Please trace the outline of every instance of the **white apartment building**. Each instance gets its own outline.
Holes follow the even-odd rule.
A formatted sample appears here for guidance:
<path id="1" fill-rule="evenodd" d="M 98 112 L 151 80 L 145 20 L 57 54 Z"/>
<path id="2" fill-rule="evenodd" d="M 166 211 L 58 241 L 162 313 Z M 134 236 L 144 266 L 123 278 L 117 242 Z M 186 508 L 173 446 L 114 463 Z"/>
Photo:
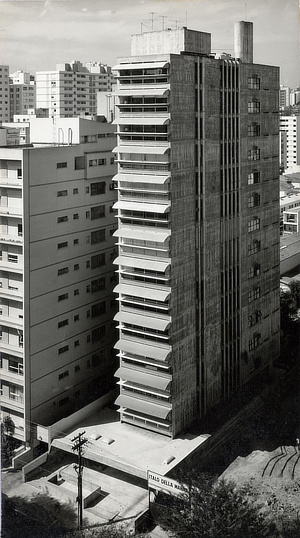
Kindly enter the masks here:
<path id="1" fill-rule="evenodd" d="M 56 70 L 50 71 L 36 72 L 36 100 L 38 108 L 49 109 L 49 117 L 57 117 L 92 116 L 97 114 L 97 93 L 102 92 L 111 91 L 114 78 L 110 67 L 99 62 L 90 62 L 83 64 L 77 60 L 70 63 L 60 64 L 56 64 Z"/>
<path id="2" fill-rule="evenodd" d="M 9 121 L 10 119 L 10 115 L 9 94 L 9 66 L 5 65 L 0 65 L 0 122 Z"/>
<path id="3" fill-rule="evenodd" d="M 1 199 L 0 214 L 1 270 L 0 274 L 1 380 L 1 406 L 2 416 L 10 415 L 16 427 L 15 437 L 24 443 L 34 445 L 36 441 L 36 429 L 38 425 L 47 426 L 97 398 L 112 388 L 113 376 L 116 367 L 114 345 L 116 339 L 112 321 L 115 302 L 112 294 L 115 278 L 112 262 L 117 254 L 113 236 L 117 226 L 111 209 L 116 197 L 110 181 L 116 170 L 111 151 L 115 144 L 114 126 L 107 124 L 75 118 L 59 124 L 49 119 L 49 139 L 52 132 L 61 129 L 66 139 L 73 130 L 73 144 L 34 144 L 30 147 L 5 147 L 0 149 L 0 181 Z"/>
<path id="4" fill-rule="evenodd" d="M 300 194 L 298 193 L 296 194 L 289 194 L 285 195 L 280 198 L 280 211 L 281 215 L 280 220 L 280 225 L 281 235 L 290 234 L 300 234 Z"/>
<path id="5" fill-rule="evenodd" d="M 22 115 L 27 114 L 29 109 L 34 109 L 36 105 L 36 99 L 35 84 L 34 77 L 29 73 L 21 71 L 18 71 L 9 75 L 10 109 L 10 121 L 13 121 L 15 115 Z"/>
<path id="6" fill-rule="evenodd" d="M 300 164 L 300 116 L 296 115 L 292 115 L 290 116 L 280 116 L 280 163 L 283 168 L 287 170 L 296 166 Z"/>

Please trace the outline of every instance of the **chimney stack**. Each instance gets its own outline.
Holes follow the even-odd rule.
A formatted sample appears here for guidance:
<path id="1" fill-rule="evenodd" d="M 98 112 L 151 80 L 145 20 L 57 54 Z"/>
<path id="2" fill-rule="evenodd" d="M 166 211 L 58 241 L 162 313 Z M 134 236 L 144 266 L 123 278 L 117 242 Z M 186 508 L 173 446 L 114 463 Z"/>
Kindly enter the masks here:
<path id="1" fill-rule="evenodd" d="M 241 62 L 246 63 L 253 63 L 253 22 L 237 21 L 234 26 L 234 52 L 235 58 L 239 58 Z"/>

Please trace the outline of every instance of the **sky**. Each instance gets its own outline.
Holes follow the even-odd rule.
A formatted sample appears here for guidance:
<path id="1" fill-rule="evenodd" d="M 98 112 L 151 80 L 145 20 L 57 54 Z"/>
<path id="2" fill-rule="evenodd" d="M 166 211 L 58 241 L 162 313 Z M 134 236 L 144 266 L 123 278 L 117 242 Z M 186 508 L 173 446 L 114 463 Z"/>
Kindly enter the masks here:
<path id="1" fill-rule="evenodd" d="M 287 85 L 293 88 L 300 85 L 300 64 L 299 33 L 300 21 L 299 0 L 103 0 L 0 0 L 0 64 L 9 65 L 11 74 L 17 70 L 29 71 L 33 74 L 40 70 L 55 70 L 56 63 L 66 63 L 74 60 L 85 61 L 98 61 L 111 66 L 116 65 L 118 57 L 130 56 L 130 35 L 142 32 L 186 25 L 192 29 L 212 33 L 212 52 L 228 52 L 233 54 L 234 32 L 234 22 L 240 20 L 252 21 L 254 25 L 254 62 L 279 66 L 281 70 L 281 84 Z"/>

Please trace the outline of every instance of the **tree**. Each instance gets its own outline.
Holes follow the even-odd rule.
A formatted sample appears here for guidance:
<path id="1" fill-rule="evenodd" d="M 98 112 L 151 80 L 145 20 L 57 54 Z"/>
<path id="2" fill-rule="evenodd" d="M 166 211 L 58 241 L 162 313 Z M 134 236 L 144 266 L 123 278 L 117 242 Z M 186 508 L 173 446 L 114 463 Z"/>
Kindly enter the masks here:
<path id="1" fill-rule="evenodd" d="M 5 416 L 3 422 L 1 430 L 1 453 L 2 461 L 5 462 L 9 460 L 13 455 L 16 444 L 13 436 L 15 432 L 15 425 L 13 421 L 10 416 Z"/>
<path id="2" fill-rule="evenodd" d="M 291 291 L 291 295 L 296 304 L 296 308 L 299 308 L 300 306 L 300 281 L 298 280 L 292 280 L 291 282 L 290 280 L 289 286 Z"/>
<path id="3" fill-rule="evenodd" d="M 198 475 L 195 479 L 184 482 L 188 485 L 189 493 L 179 498 L 173 497 L 160 493 L 156 499 L 159 521 L 162 527 L 173 532 L 175 537 L 204 538 L 275 538 L 279 535 L 275 525 L 265 519 L 260 512 L 260 508 L 247 496 L 246 490 L 237 488 L 234 483 L 230 483 L 223 480 L 217 481 Z"/>
<path id="4" fill-rule="evenodd" d="M 7 538 L 15 538 L 16 532 L 24 538 L 31 538 L 35 535 L 41 538 L 52 538 L 65 535 L 68 529 L 76 528 L 77 520 L 76 509 L 72 505 L 60 502 L 46 494 L 37 494 L 28 499 L 23 498 L 18 496 L 9 498 L 3 494 L 2 507 L 3 505 L 3 536 Z"/>
<path id="5" fill-rule="evenodd" d="M 284 291 L 280 290 L 280 307 L 281 325 L 283 330 L 288 330 L 294 317 L 297 312 L 296 303 L 291 291 Z"/>

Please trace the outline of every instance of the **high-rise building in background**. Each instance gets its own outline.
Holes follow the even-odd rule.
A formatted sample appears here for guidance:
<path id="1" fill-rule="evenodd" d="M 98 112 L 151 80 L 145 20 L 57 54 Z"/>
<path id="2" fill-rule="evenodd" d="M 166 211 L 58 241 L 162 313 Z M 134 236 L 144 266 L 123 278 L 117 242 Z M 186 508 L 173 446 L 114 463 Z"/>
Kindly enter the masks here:
<path id="1" fill-rule="evenodd" d="M 281 110 L 283 110 L 289 107 L 291 103 L 290 102 L 290 94 L 291 92 L 290 87 L 285 86 L 281 85 L 280 87 L 279 96 L 279 106 Z"/>
<path id="2" fill-rule="evenodd" d="M 99 397 L 112 388 L 113 374 L 116 368 L 114 344 L 116 337 L 113 326 L 115 277 L 113 261 L 116 255 L 115 241 L 112 236 L 117 226 L 112 209 L 116 196 L 111 187 L 111 179 L 116 169 L 111 151 L 115 145 L 114 125 L 76 118 L 69 120 L 36 119 L 31 132 L 32 147 L 2 147 L 0 151 L 0 187 L 1 195 L 0 218 L 1 229 L 0 314 L 1 348 L 1 409 L 3 418 L 9 414 L 15 425 L 15 437 L 34 446 L 38 425 L 47 426 Z"/>
<path id="3" fill-rule="evenodd" d="M 154 31 L 132 36 L 132 56 L 120 59 L 116 67 L 118 104 L 117 135 L 118 174 L 114 178 L 118 188 L 117 210 L 119 255 L 117 259 L 119 282 L 115 290 L 118 296 L 119 310 L 115 318 L 119 325 L 119 368 L 115 375 L 119 378 L 120 394 L 116 401 L 122 421 L 171 436 L 176 435 L 218 403 L 228 398 L 247 382 L 257 383 L 272 371 L 272 364 L 279 354 L 279 149 L 278 116 L 279 68 L 253 64 L 252 23 L 242 21 L 236 25 L 235 57 L 211 55 L 211 34 L 181 28 L 174 30 Z"/>
<path id="4" fill-rule="evenodd" d="M 280 115 L 280 163 L 283 169 L 286 170 L 299 166 L 300 166 L 300 115 L 288 115 L 290 116 Z"/>
<path id="5" fill-rule="evenodd" d="M 10 120 L 10 114 L 9 93 L 9 66 L 5 65 L 0 65 L 0 122 L 6 122 Z"/>
<path id="6" fill-rule="evenodd" d="M 49 117 L 63 117 L 86 116 L 92 116 L 97 114 L 97 93 L 111 91 L 114 79 L 110 67 L 99 62 L 90 62 L 83 64 L 77 60 L 70 63 L 60 64 L 56 64 L 56 70 L 50 71 L 42 71 L 36 73 L 36 92 L 37 108 L 49 109 Z"/>
<path id="7" fill-rule="evenodd" d="M 14 115 L 26 115 L 29 109 L 35 109 L 36 105 L 35 84 L 34 76 L 22 71 L 17 71 L 9 76 L 10 107 L 10 121 L 14 121 Z"/>

